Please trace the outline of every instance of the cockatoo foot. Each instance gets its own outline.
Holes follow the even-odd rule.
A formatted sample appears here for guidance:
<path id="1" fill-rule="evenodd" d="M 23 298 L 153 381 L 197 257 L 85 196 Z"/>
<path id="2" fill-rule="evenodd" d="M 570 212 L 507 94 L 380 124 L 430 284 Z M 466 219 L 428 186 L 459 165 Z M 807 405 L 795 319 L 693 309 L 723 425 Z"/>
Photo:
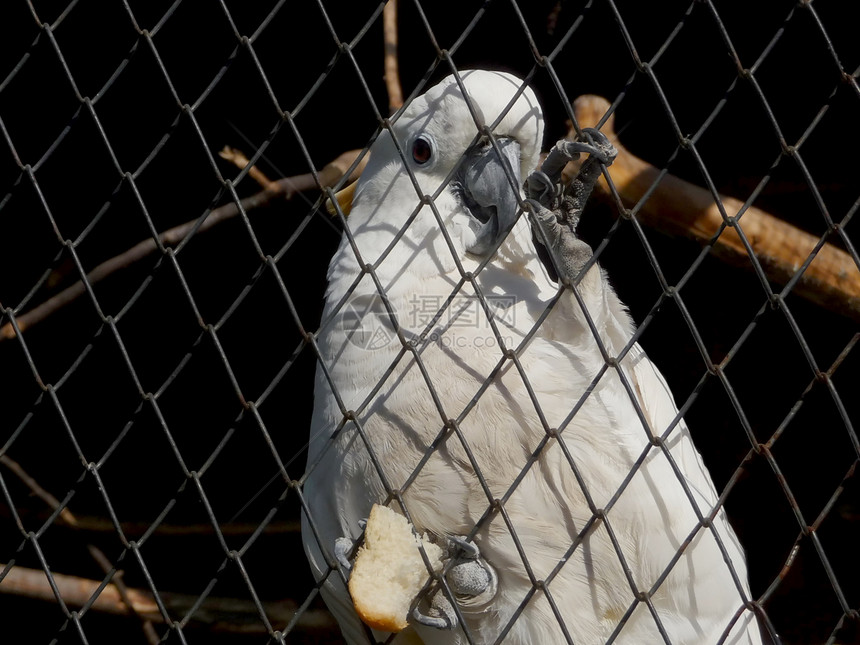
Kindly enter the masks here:
<path id="1" fill-rule="evenodd" d="M 455 561 L 446 574 L 445 579 L 458 604 L 462 606 L 472 607 L 486 604 L 495 596 L 498 586 L 497 574 L 481 556 L 479 548 L 474 544 L 459 536 L 448 537 L 448 559 Z M 417 606 L 413 612 L 414 619 L 421 624 L 440 629 L 454 629 L 458 623 L 456 612 L 441 588 L 437 588 L 431 597 L 429 610 L 425 615 Z"/>
<path id="2" fill-rule="evenodd" d="M 497 577 L 495 572 L 481 556 L 477 545 L 459 536 L 448 537 L 448 546 L 449 558 L 457 562 L 449 570 L 445 577 L 449 586 L 456 596 L 463 599 L 465 604 L 472 605 L 489 601 L 495 594 L 497 587 Z"/>
<path id="3" fill-rule="evenodd" d="M 352 564 L 350 558 L 354 545 L 354 541 L 348 537 L 340 537 L 335 540 L 333 552 L 336 559 L 346 573 L 350 572 L 352 568 Z"/>
<path id="4" fill-rule="evenodd" d="M 352 563 L 350 559 L 352 555 L 356 542 L 353 538 L 347 537 L 340 537 L 335 540 L 333 551 L 334 556 L 345 572 L 348 575 L 352 568 Z M 367 519 L 358 520 L 359 527 L 363 532 L 367 524 Z"/>
<path id="5" fill-rule="evenodd" d="M 601 165 L 609 165 L 614 161 L 617 151 L 604 134 L 593 128 L 585 128 L 582 133 L 593 142 L 560 140 L 550 151 L 540 169 L 530 174 L 525 185 L 526 201 L 531 207 L 532 233 L 540 258 L 552 279 L 571 284 L 576 278 L 593 255 L 591 248 L 576 236 L 576 228 L 587 199 L 601 173 Z M 589 153 L 589 158 L 581 165 L 579 173 L 566 189 L 561 183 L 562 170 L 568 162 L 579 158 L 580 153 Z"/>
<path id="6" fill-rule="evenodd" d="M 456 628 L 458 624 L 458 620 L 455 612 L 450 602 L 439 589 L 434 594 L 431 600 L 429 609 L 426 614 L 421 611 L 420 607 L 415 607 L 412 614 L 414 620 L 420 624 L 437 629 L 444 630 L 450 630 Z"/>

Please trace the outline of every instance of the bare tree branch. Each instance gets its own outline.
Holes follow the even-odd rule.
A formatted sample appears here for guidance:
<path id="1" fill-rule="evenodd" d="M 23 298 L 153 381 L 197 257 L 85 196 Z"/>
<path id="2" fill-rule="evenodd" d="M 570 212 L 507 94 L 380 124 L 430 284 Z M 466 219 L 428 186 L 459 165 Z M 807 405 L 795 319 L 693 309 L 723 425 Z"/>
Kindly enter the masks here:
<path id="1" fill-rule="evenodd" d="M 603 132 L 613 141 L 619 152 L 609 172 L 616 189 L 626 207 L 631 208 L 648 195 L 637 211 L 638 221 L 668 234 L 687 237 L 708 243 L 724 223 L 721 212 L 710 191 L 669 174 L 661 175 L 662 171 L 632 154 L 616 141 L 613 116 L 609 116 L 602 128 Z M 820 242 L 820 238 L 810 234 L 752 205 L 738 219 L 739 225 L 769 279 L 782 285 L 788 283 Z M 793 292 L 827 308 L 860 321 L 860 270 L 850 254 L 829 243 L 824 243 L 793 288 Z M 715 255 L 734 265 L 749 265 L 748 254 L 736 227 L 731 226 L 724 229 L 712 247 Z M 580 127 L 595 127 L 608 111 L 610 103 L 600 96 L 587 95 L 577 98 L 574 104 L 575 115 Z M 727 215 L 731 217 L 742 211 L 743 202 L 735 198 L 719 195 L 720 201 Z M 576 171 L 574 161 L 565 171 L 565 178 L 574 176 Z M 610 191 L 604 177 L 597 185 L 606 195 Z"/>
<path id="2" fill-rule="evenodd" d="M 7 455 L 4 454 L 0 456 L 0 462 L 16 475 L 34 494 L 45 502 L 51 509 L 55 510 L 60 507 L 60 502 L 51 494 L 40 486 L 18 463 Z M 59 518 L 69 526 L 75 526 L 77 522 L 76 518 L 67 508 L 63 508 L 59 514 Z"/>
<path id="3" fill-rule="evenodd" d="M 265 634 L 265 627 L 253 602 L 239 599 L 207 597 L 190 617 L 190 622 L 215 631 Z M 88 610 L 128 616 L 130 608 L 138 615 L 155 624 L 161 624 L 165 622 L 153 595 L 148 591 L 136 588 L 127 588 L 128 605 L 124 602 L 114 587 L 106 586 L 97 596 Z M 45 571 L 13 565 L 0 582 L 0 594 L 7 594 L 53 602 L 57 600 Z M 102 586 L 100 581 L 51 572 L 51 576 L 64 603 L 74 607 L 84 607 Z M 338 633 L 338 628 L 329 614 L 322 610 L 305 609 L 298 617 L 295 627 L 299 630 L 332 635 Z M 273 624 L 284 626 L 292 620 L 298 608 L 294 601 L 286 599 L 282 601 L 261 603 L 266 615 Z M 167 609 L 177 619 L 184 617 L 199 599 L 195 596 L 166 592 L 158 594 Z"/>
<path id="4" fill-rule="evenodd" d="M 122 572 L 118 571 L 111 562 L 99 548 L 91 544 L 87 544 L 87 548 L 91 556 L 105 574 L 111 575 L 111 583 L 118 599 L 139 622 L 146 638 L 150 645 L 157 645 L 160 640 L 153 627 L 151 620 L 143 616 L 136 610 L 128 589 L 122 579 Z M 3 453 L 0 457 L 0 462 L 12 471 L 37 496 L 55 511 L 60 509 L 60 502 L 46 490 L 15 461 Z M 60 510 L 58 518 L 72 528 L 78 528 L 77 519 L 66 506 Z"/>
<path id="5" fill-rule="evenodd" d="M 196 229 L 195 234 L 204 232 L 219 224 L 236 216 L 240 212 L 236 202 L 231 202 L 211 211 L 202 223 L 195 219 L 171 228 L 159 234 L 158 239 L 148 238 L 131 247 L 126 251 L 103 262 L 87 274 L 87 282 L 92 285 L 156 252 L 160 246 L 175 246 Z M 248 211 L 264 205 L 276 197 L 291 199 L 296 193 L 319 188 L 316 180 L 311 172 L 271 182 L 265 179 L 269 188 L 239 201 L 243 210 Z M 44 320 L 85 293 L 84 281 L 78 281 L 23 315 L 15 317 L 16 324 L 21 332 Z M 342 154 L 319 171 L 318 176 L 323 187 L 329 187 L 337 183 L 360 154 L 361 150 L 352 150 Z M 16 337 L 16 333 L 12 324 L 8 323 L 0 327 L 0 342 Z M 366 155 L 350 176 L 349 181 L 354 181 L 363 169 L 367 159 Z"/>
<path id="6" fill-rule="evenodd" d="M 232 163 L 243 170 L 250 162 L 242 151 L 226 146 L 218 153 L 220 157 Z M 251 166 L 247 174 L 258 183 L 263 189 L 267 190 L 278 191 L 276 182 L 271 181 L 261 170 L 255 166 Z"/>
<path id="7" fill-rule="evenodd" d="M 548 35 L 554 35 L 559 22 L 559 20 L 563 7 L 562 0 L 558 0 L 548 14 L 546 24 L 546 31 Z"/>
<path id="8" fill-rule="evenodd" d="M 392 114 L 404 104 L 403 93 L 399 77 L 398 54 L 397 0 L 388 0 L 383 11 L 384 55 L 384 76 L 389 99 L 389 109 Z"/>

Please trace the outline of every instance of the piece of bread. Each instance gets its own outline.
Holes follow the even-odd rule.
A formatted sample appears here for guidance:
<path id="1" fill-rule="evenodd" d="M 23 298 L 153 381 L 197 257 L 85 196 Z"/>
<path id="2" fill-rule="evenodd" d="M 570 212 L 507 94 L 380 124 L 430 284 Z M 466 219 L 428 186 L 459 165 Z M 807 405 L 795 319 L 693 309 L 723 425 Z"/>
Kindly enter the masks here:
<path id="1" fill-rule="evenodd" d="M 358 551 L 349 580 L 349 588 L 356 610 L 363 621 L 373 629 L 389 632 L 398 632 L 405 628 L 411 604 L 428 579 L 429 573 L 419 550 L 419 544 L 423 544 L 426 553 L 435 571 L 441 571 L 443 550 L 438 546 L 417 536 L 406 518 L 390 508 L 374 504 L 367 521 L 364 544 Z"/>

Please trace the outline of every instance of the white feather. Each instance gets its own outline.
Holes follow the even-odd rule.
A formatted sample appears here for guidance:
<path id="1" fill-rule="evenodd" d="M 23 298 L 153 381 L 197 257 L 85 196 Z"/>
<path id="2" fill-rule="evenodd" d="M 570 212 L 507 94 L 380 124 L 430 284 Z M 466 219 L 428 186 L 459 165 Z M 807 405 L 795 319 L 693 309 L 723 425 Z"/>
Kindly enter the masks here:
<path id="1" fill-rule="evenodd" d="M 438 154 L 431 168 L 412 167 L 418 191 L 387 132 L 378 139 L 360 181 L 348 223 L 360 261 L 346 235 L 331 263 L 319 347 L 324 368 L 318 368 L 305 497 L 320 533 L 319 540 L 304 522 L 306 551 L 325 598 L 351 644 L 368 642 L 342 581 L 325 563 L 338 536 L 359 536 L 358 521 L 387 496 L 386 485 L 400 491 L 417 530 L 439 536 L 468 534 L 487 512 L 491 498 L 502 500 L 514 534 L 499 513 L 482 525 L 474 540 L 499 577 L 499 593 L 489 604 L 460 607 L 475 643 L 494 643 L 533 588 L 518 543 L 536 580 L 555 575 L 547 587 L 564 623 L 562 628 L 546 595 L 537 590 L 507 634 L 505 643 L 564 643 L 566 631 L 577 645 L 606 642 L 630 607 L 634 607 L 615 643 L 663 643 L 652 613 L 634 598 L 627 572 L 640 590 L 649 590 L 672 562 L 679 547 L 718 502 L 713 483 L 681 419 L 665 442 L 697 507 L 698 514 L 666 456 L 654 445 L 619 496 L 617 492 L 654 435 L 663 434 L 678 412 L 664 379 L 636 344 L 619 365 L 635 395 L 631 400 L 616 368 L 607 367 L 581 307 L 570 293 L 563 294 L 527 343 L 523 343 L 558 292 L 536 256 L 524 216 L 476 280 L 480 292 L 500 307 L 495 320 L 505 348 L 516 349 L 523 374 L 503 352 L 471 284 L 457 270 L 475 271 L 479 262 L 464 251 L 473 240 L 467 214 L 449 186 L 434 201 L 454 248 L 452 252 L 429 205 L 423 206 L 400 238 L 401 228 L 419 205 L 419 193 L 434 194 L 478 131 L 455 81 L 451 77 L 414 101 L 394 126 L 394 135 L 408 159 L 410 141 L 420 131 L 434 138 Z M 715 643 L 749 594 L 743 553 L 721 509 L 711 529 L 701 528 L 650 600 L 673 645 Z M 461 316 L 445 313 L 418 348 L 420 362 L 402 346 L 385 314 L 373 318 L 388 343 L 370 350 L 347 338 L 337 306 L 344 297 L 359 307 L 381 305 L 372 276 L 359 274 L 371 263 L 407 340 L 417 338 L 427 323 L 422 307 L 435 310 L 464 282 L 451 305 Z M 592 268 L 578 289 L 609 356 L 617 356 L 631 339 L 633 324 L 599 267 Z M 544 125 L 536 96 L 527 88 L 493 132 L 520 142 L 522 178 L 536 166 Z M 506 73 L 475 71 L 461 74 L 483 122 L 492 124 L 521 86 L 520 80 Z M 397 638 L 421 638 L 427 643 L 467 643 L 462 631 L 443 631 L 418 625 Z M 754 616 L 746 610 L 725 643 L 761 643 Z M 444 433 L 446 420 L 459 418 L 465 446 L 454 433 L 418 469 L 430 445 Z M 603 510 L 613 499 L 607 519 L 625 559 L 623 566 L 605 523 L 594 519 L 590 505 Z M 356 410 L 364 435 L 344 417 L 344 410 Z M 560 438 L 547 440 L 546 429 L 564 425 Z M 571 554 L 570 547 L 587 525 L 591 527 Z M 382 472 L 378 472 L 365 443 L 365 437 Z M 722 540 L 728 562 L 718 547 L 714 533 Z M 585 484 L 580 485 L 568 455 Z"/>

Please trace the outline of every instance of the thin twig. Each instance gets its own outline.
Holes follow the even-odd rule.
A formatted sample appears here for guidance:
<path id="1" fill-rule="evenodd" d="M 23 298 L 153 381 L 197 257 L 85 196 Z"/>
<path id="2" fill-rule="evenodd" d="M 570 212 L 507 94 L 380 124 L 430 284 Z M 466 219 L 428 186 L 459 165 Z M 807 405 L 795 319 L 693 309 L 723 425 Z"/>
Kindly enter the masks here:
<path id="1" fill-rule="evenodd" d="M 559 22 L 559 20 L 563 7 L 562 0 L 558 0 L 548 15 L 546 25 L 546 33 L 551 36 L 554 35 Z"/>
<path id="2" fill-rule="evenodd" d="M 389 99 L 389 109 L 392 114 L 403 105 L 403 93 L 400 81 L 398 62 L 398 37 L 397 14 L 397 0 L 389 0 L 385 6 L 383 12 L 384 58 L 384 77 Z"/>
<path id="3" fill-rule="evenodd" d="M 55 510 L 60 507 L 60 502 L 51 494 L 40 486 L 37 481 L 33 478 L 14 460 L 7 455 L 4 454 L 0 456 L 0 462 L 16 475 L 35 495 L 41 499 L 51 508 Z M 76 526 L 77 520 L 73 514 L 67 508 L 63 508 L 58 515 L 60 519 L 70 526 Z"/>
<path id="4" fill-rule="evenodd" d="M 211 211 L 200 224 L 198 219 L 191 220 L 160 233 L 157 240 L 148 238 L 138 243 L 126 251 L 103 262 L 87 274 L 86 279 L 91 286 L 103 280 L 114 273 L 135 263 L 157 251 L 159 247 L 176 245 L 183 240 L 193 231 L 197 234 L 207 231 L 216 225 L 234 217 L 240 212 L 236 202 L 231 202 Z M 279 196 L 289 200 L 297 193 L 318 188 L 316 180 L 311 172 L 270 182 L 269 188 L 240 201 L 241 207 L 246 212 L 264 205 Z M 78 281 L 23 315 L 15 317 L 18 328 L 22 332 L 47 318 L 85 293 L 84 281 Z M 349 168 L 362 151 L 352 150 L 342 154 L 319 171 L 318 176 L 323 187 L 333 186 Z M 10 322 L 0 327 L 0 342 L 16 337 L 16 331 Z M 367 159 L 366 154 L 349 179 L 353 181 L 362 171 Z"/>
<path id="5" fill-rule="evenodd" d="M 249 160 L 243 152 L 237 149 L 226 146 L 218 153 L 220 157 L 232 163 L 241 169 L 249 164 Z M 248 175 L 258 183 L 263 189 L 267 190 L 278 191 L 277 183 L 272 181 L 254 164 L 248 171 Z"/>

